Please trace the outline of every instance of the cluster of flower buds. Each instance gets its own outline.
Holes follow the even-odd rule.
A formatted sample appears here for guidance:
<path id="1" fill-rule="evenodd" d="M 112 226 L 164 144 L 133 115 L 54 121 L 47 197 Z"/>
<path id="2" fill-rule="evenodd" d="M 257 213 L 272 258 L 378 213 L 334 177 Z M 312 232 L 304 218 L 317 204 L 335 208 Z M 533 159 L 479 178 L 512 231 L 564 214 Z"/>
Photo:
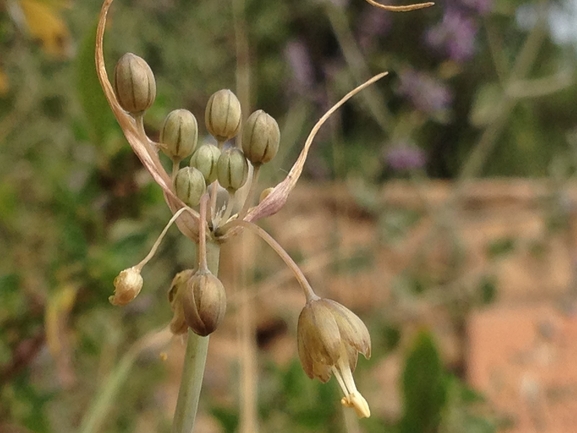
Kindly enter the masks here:
<path id="1" fill-rule="evenodd" d="M 279 149 L 280 133 L 277 122 L 261 109 L 252 113 L 243 126 L 240 101 L 231 90 L 223 89 L 214 93 L 207 102 L 205 113 L 206 130 L 215 138 L 217 144 L 205 143 L 198 145 L 199 126 L 196 117 L 187 109 L 177 109 L 169 113 L 163 123 L 157 148 L 173 162 L 172 182 L 175 195 L 189 208 L 197 207 L 205 194 L 215 194 L 217 190 L 209 191 L 208 187 L 216 182 L 230 194 L 230 203 L 235 192 L 246 184 L 249 178 L 250 164 L 256 168 L 272 159 Z M 222 319 L 226 308 L 226 295 L 223 285 L 217 277 L 199 264 L 198 271 L 184 270 L 174 277 L 169 295 L 170 304 L 174 314 L 170 327 L 174 334 L 182 334 L 189 328 L 197 334 L 204 336 L 214 331 Z M 156 94 L 155 78 L 149 65 L 141 58 L 128 52 L 116 64 L 114 89 L 120 106 L 135 119 L 140 119 L 153 102 Z M 115 293 L 111 300 L 114 305 L 126 305 L 138 295 L 143 284 L 140 266 L 122 271 L 115 281 Z M 242 146 L 223 147 L 225 142 L 234 138 L 241 133 Z M 181 162 L 190 156 L 189 164 L 181 168 Z M 213 222 L 216 215 L 209 215 Z"/>
<path id="2" fill-rule="evenodd" d="M 206 143 L 198 146 L 198 122 L 190 111 L 183 109 L 174 110 L 166 117 L 155 150 L 161 150 L 173 163 L 173 192 L 186 206 L 176 212 L 147 257 L 138 265 L 121 272 L 114 282 L 116 292 L 110 299 L 114 305 L 126 305 L 137 296 L 144 284 L 140 270 L 152 256 L 169 226 L 185 211 L 194 212 L 199 220 L 198 235 L 199 255 L 198 268 L 181 271 L 174 277 L 168 295 L 173 314 L 170 329 L 176 336 L 191 331 L 201 336 L 206 336 L 215 331 L 222 320 L 226 310 L 226 292 L 220 280 L 208 269 L 206 261 L 206 237 L 218 239 L 221 234 L 218 230 L 220 221 L 227 225 L 235 192 L 247 183 L 252 168 L 251 187 L 246 200 L 236 218 L 237 225 L 256 227 L 257 231 L 274 249 L 273 242 L 257 230 L 263 230 L 244 220 L 261 165 L 271 160 L 278 152 L 280 137 L 278 123 L 261 109 L 252 113 L 243 124 L 240 102 L 231 90 L 223 89 L 213 94 L 208 101 L 205 112 L 206 130 L 216 139 L 217 145 Z M 359 352 L 369 358 L 371 349 L 369 333 L 365 325 L 355 314 L 336 302 L 316 296 L 302 273 L 286 253 L 280 255 L 293 269 L 307 296 L 307 302 L 298 319 L 298 353 L 307 376 L 327 382 L 331 375 L 335 376 L 344 394 L 341 401 L 344 406 L 354 408 L 359 417 L 370 417 L 369 405 L 357 390 L 352 376 Z M 135 119 L 139 119 L 142 131 L 142 116 L 154 101 L 156 89 L 153 73 L 144 60 L 133 54 L 125 54 L 116 65 L 114 87 L 119 105 Z M 229 193 L 229 202 L 223 214 L 215 215 L 217 183 Z M 224 147 L 224 143 L 240 134 L 241 146 Z M 262 191 L 260 201 L 265 200 L 271 189 Z M 180 163 L 190 156 L 190 163 L 181 169 Z M 192 209 L 200 204 L 200 213 Z"/>

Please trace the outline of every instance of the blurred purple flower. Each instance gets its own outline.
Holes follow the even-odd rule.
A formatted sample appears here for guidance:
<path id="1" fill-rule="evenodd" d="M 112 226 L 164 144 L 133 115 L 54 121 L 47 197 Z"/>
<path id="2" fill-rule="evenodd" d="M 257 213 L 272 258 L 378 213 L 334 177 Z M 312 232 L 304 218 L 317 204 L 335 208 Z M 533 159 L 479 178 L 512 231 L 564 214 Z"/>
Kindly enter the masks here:
<path id="1" fill-rule="evenodd" d="M 442 22 L 428 30 L 425 36 L 427 44 L 433 48 L 448 56 L 455 61 L 460 62 L 467 60 L 474 54 L 475 48 L 475 39 L 477 32 L 477 26 L 474 20 L 458 9 L 446 9 Z"/>
<path id="2" fill-rule="evenodd" d="M 460 0 L 461 4 L 467 8 L 478 13 L 480 15 L 485 15 L 490 12 L 493 5 L 493 0 Z"/>
<path id="3" fill-rule="evenodd" d="M 357 29 L 357 37 L 361 48 L 366 51 L 370 49 L 373 44 L 376 43 L 376 37 L 385 35 L 391 28 L 392 22 L 389 14 L 379 13 L 375 13 L 374 8 L 370 6 L 364 9 L 359 18 Z"/>
<path id="4" fill-rule="evenodd" d="M 415 71 L 411 69 L 400 72 L 400 85 L 398 89 L 399 93 L 408 97 L 414 106 L 419 110 L 426 113 L 431 114 L 448 109 L 452 99 L 452 94 L 445 84 L 431 76 L 424 73 Z"/>
<path id="5" fill-rule="evenodd" d="M 426 160 L 424 152 L 416 146 L 405 143 L 400 143 L 386 147 L 384 154 L 385 159 L 390 168 L 396 171 L 407 171 L 417 169 L 424 167 Z"/>
<path id="6" fill-rule="evenodd" d="M 291 40 L 286 44 L 284 51 L 284 56 L 288 63 L 293 74 L 291 88 L 295 89 L 298 93 L 305 93 L 309 91 L 313 88 L 314 80 L 314 72 L 312 63 L 306 45 L 300 40 L 297 39 Z"/>

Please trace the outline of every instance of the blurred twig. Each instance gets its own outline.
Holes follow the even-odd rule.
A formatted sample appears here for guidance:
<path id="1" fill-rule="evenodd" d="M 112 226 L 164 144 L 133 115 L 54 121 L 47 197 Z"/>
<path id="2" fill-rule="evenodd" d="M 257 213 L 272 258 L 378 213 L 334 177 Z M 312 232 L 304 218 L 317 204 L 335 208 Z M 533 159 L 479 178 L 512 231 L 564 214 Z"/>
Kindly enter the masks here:
<path id="1" fill-rule="evenodd" d="M 78 433 L 95 433 L 99 432 L 107 419 L 110 411 L 116 404 L 121 389 L 128 377 L 136 360 L 141 354 L 147 350 L 154 350 L 160 348 L 168 343 L 172 337 L 172 333 L 167 328 L 160 331 L 155 331 L 147 334 L 135 342 L 122 358 L 106 380 L 98 392 L 90 407 L 85 413 L 82 419 Z"/>

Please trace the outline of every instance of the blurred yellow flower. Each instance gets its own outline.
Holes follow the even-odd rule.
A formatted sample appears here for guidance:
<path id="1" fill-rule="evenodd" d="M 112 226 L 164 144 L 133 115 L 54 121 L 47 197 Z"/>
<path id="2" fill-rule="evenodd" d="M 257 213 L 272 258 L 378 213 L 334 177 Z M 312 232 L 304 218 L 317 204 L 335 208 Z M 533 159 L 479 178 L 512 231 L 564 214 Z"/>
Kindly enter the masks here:
<path id="1" fill-rule="evenodd" d="M 43 48 L 48 54 L 56 56 L 66 56 L 70 54 L 70 36 L 68 28 L 61 16 L 61 12 L 63 8 L 67 7 L 69 2 L 60 0 L 18 0 L 15 5 L 19 5 L 27 28 L 31 36 L 35 39 L 39 40 Z"/>

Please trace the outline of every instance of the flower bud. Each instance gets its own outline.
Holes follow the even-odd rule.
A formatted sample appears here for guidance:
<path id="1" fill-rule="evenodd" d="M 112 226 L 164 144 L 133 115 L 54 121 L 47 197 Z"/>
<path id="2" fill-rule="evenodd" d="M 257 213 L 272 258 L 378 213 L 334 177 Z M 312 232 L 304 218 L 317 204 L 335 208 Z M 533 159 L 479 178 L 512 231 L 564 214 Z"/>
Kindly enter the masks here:
<path id="1" fill-rule="evenodd" d="M 205 114 L 205 121 L 207 129 L 219 142 L 223 142 L 236 136 L 240 128 L 241 122 L 241 108 L 240 103 L 234 93 L 227 89 L 222 89 L 213 94 L 210 98 L 207 104 Z"/>
<path id="2" fill-rule="evenodd" d="M 204 177 L 198 169 L 191 167 L 186 167 L 178 170 L 174 180 L 174 186 L 176 195 L 188 206 L 193 207 L 198 205 L 202 196 L 206 191 L 206 185 Z"/>
<path id="3" fill-rule="evenodd" d="M 189 111 L 185 109 L 178 109 L 169 113 L 164 122 L 160 135 L 161 150 L 169 157 L 173 160 L 179 161 L 192 154 L 196 147 L 198 139 L 198 125 L 195 116 Z"/>
<path id="4" fill-rule="evenodd" d="M 206 143 L 199 147 L 192 156 L 190 162 L 190 166 L 198 169 L 203 175 L 208 186 L 217 179 L 217 171 L 216 169 L 218 160 L 221 154 L 220 148 L 210 143 Z"/>
<path id="5" fill-rule="evenodd" d="M 173 317 L 170 323 L 170 330 L 175 335 L 181 335 L 186 333 L 188 329 L 188 325 L 186 324 L 182 302 L 182 295 L 186 289 L 187 284 L 190 279 L 196 272 L 192 269 L 189 269 L 182 271 L 175 275 L 168 293 L 168 297 L 173 313 Z"/>
<path id="6" fill-rule="evenodd" d="M 273 187 L 269 187 L 269 188 L 264 189 L 261 193 L 259 197 L 259 203 L 260 203 L 266 199 L 274 189 Z"/>
<path id="7" fill-rule="evenodd" d="M 280 141 L 280 131 L 276 120 L 262 110 L 257 110 L 249 116 L 246 123 L 243 127 L 242 140 L 242 149 L 247 159 L 254 164 L 261 164 L 270 161 L 276 154 L 278 150 Z"/>
<path id="8" fill-rule="evenodd" d="M 120 272 L 120 274 L 115 278 L 113 283 L 115 288 L 114 295 L 109 297 L 109 300 L 112 305 L 117 305 L 124 306 L 131 302 L 141 291 L 143 284 L 143 279 L 140 273 L 140 270 L 135 267 L 131 267 Z"/>
<path id="9" fill-rule="evenodd" d="M 134 115 L 140 114 L 150 107 L 154 101 L 156 94 L 156 85 L 154 75 L 151 69 L 144 59 L 131 53 L 125 53 L 119 60 L 116 65 L 114 74 L 115 78 L 114 85 L 115 92 L 119 103 L 124 110 Z"/>
<path id="10" fill-rule="evenodd" d="M 221 186 L 230 192 L 234 192 L 240 188 L 246 183 L 248 176 L 248 163 L 244 155 L 240 149 L 236 148 L 232 148 L 222 152 L 222 153 L 218 160 L 217 167 L 217 178 Z"/>
<path id="11" fill-rule="evenodd" d="M 214 332 L 222 320 L 226 310 L 226 292 L 220 280 L 209 271 L 199 271 L 190 279 L 182 295 L 182 304 L 186 323 L 195 333 L 201 336 L 206 336 Z"/>

